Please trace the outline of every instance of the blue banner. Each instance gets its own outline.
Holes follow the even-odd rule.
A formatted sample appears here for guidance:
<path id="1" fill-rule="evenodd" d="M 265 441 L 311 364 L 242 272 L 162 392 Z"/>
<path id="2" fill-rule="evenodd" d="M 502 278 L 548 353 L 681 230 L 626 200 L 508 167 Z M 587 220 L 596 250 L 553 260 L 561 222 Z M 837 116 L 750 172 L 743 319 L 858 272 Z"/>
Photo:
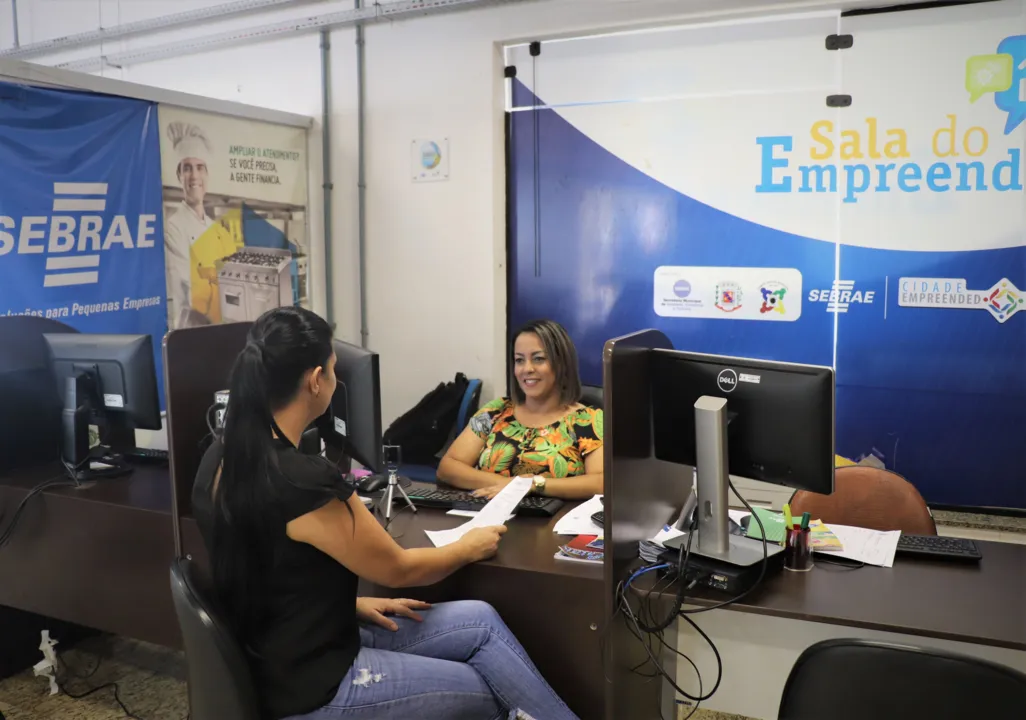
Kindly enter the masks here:
<path id="1" fill-rule="evenodd" d="M 161 348 L 167 317 L 157 105 L 129 99 L 0 83 L 0 311 L 0 315 L 30 315 L 52 318 L 86 333 L 151 334 L 163 404 Z"/>
<path id="2" fill-rule="evenodd" d="M 991 16 L 941 10 L 899 36 L 875 15 L 845 21 L 863 53 L 830 53 L 823 48 L 823 28 L 782 33 L 772 24 L 751 31 L 760 44 L 760 62 L 739 74 L 736 59 L 755 52 L 748 42 L 665 33 L 581 40 L 574 49 L 539 55 L 541 93 L 529 72 L 511 82 L 510 328 L 540 316 L 563 322 L 577 345 L 584 383 L 601 383 L 602 346 L 607 339 L 645 328 L 659 329 L 681 350 L 832 366 L 836 373 L 836 453 L 857 460 L 871 456 L 908 478 L 932 505 L 1026 508 L 1021 409 L 1026 396 L 1026 252 L 1023 148 L 1026 112 L 1026 32 L 1001 16 Z M 921 60 L 900 89 L 878 79 L 911 56 Z M 854 98 L 851 108 L 829 109 L 823 99 L 838 92 Z"/>

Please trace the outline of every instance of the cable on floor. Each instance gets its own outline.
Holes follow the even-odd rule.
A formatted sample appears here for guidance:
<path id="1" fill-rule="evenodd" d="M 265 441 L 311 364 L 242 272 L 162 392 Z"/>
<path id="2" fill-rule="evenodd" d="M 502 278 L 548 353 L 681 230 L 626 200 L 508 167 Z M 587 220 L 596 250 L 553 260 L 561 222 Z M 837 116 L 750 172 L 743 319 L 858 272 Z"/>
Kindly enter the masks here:
<path id="1" fill-rule="evenodd" d="M 643 677 L 661 677 L 671 685 L 678 694 L 695 703 L 687 718 L 695 714 L 702 702 L 712 697 L 718 689 L 723 676 L 723 662 L 717 647 L 713 641 L 690 616 L 696 614 L 727 607 L 742 600 L 760 586 L 767 572 L 769 556 L 765 528 L 762 521 L 752 507 L 728 480 L 729 489 L 738 497 L 759 526 L 762 542 L 763 556 L 758 578 L 753 585 L 729 600 L 700 607 L 684 609 L 687 594 L 701 579 L 686 580 L 691 558 L 692 540 L 696 529 L 693 521 L 687 542 L 679 547 L 675 567 L 668 563 L 653 564 L 633 570 L 617 587 L 615 594 L 616 605 L 612 620 L 618 615 L 622 615 L 627 629 L 639 642 L 649 659 L 631 669 L 634 673 L 649 664 L 656 672 L 655 676 L 647 675 Z M 662 634 L 676 619 L 683 619 L 697 632 L 711 649 L 716 660 L 717 672 L 716 681 L 708 692 L 704 690 L 701 672 L 690 657 L 666 643 Z M 653 638 L 655 643 L 687 661 L 695 670 L 699 685 L 698 695 L 693 695 L 683 690 L 663 667 L 653 649 Z M 652 583 L 646 592 L 639 594 L 638 611 L 631 604 L 629 592 L 633 583 L 644 574 L 666 570 L 666 577 Z M 671 603 L 671 611 L 663 617 L 658 617 L 652 605 L 653 594 L 658 598 L 669 586 L 672 581 L 677 581 L 677 588 Z"/>

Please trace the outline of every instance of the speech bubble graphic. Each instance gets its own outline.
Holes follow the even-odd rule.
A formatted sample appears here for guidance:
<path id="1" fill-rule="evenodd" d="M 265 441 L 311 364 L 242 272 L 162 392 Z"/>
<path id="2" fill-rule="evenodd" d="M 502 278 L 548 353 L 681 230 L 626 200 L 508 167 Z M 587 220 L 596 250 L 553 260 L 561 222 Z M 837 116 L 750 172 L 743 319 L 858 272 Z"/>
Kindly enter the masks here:
<path id="1" fill-rule="evenodd" d="M 998 46 L 998 53 L 1011 56 L 1012 62 L 1012 83 L 1007 89 L 995 93 L 995 103 L 998 108 L 1008 113 L 1005 130 L 1006 136 L 1015 130 L 1026 118 L 1026 35 L 1006 37 Z"/>
<path id="2" fill-rule="evenodd" d="M 966 63 L 965 89 L 970 93 L 970 103 L 974 103 L 985 94 L 1002 92 L 1010 89 L 1013 83 L 1013 57 L 1008 54 L 994 54 L 990 55 L 978 55 L 969 58 Z"/>

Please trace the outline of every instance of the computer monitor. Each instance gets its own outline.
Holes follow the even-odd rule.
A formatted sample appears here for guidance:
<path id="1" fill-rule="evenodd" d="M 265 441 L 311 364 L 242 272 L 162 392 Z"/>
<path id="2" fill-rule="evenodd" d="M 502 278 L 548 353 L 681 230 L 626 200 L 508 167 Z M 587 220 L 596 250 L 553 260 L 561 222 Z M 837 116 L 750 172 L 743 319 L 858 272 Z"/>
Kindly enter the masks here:
<path id="1" fill-rule="evenodd" d="M 336 357 L 335 372 L 337 380 L 337 387 L 328 410 L 317 423 L 321 436 L 325 443 L 344 453 L 375 473 L 381 473 L 384 469 L 381 420 L 379 362 L 378 353 L 335 339 L 332 344 Z"/>
<path id="2" fill-rule="evenodd" d="M 111 476 L 128 472 L 129 467 L 112 455 L 135 448 L 134 428 L 161 430 L 161 419 L 151 336 L 119 334 L 43 334 L 49 352 L 51 368 L 63 403 L 62 418 L 62 455 L 64 462 L 78 470 L 80 476 Z M 100 444 L 111 453 L 89 452 L 89 424 L 98 426 L 100 433 Z M 110 467 L 101 470 L 81 467 L 90 459 L 97 460 Z"/>
<path id="3" fill-rule="evenodd" d="M 698 554 L 746 566 L 763 559 L 762 547 L 730 542 L 727 508 L 729 474 L 829 495 L 834 490 L 834 372 L 826 367 L 653 349 L 651 363 L 654 453 L 657 459 L 693 466 L 697 474 Z"/>

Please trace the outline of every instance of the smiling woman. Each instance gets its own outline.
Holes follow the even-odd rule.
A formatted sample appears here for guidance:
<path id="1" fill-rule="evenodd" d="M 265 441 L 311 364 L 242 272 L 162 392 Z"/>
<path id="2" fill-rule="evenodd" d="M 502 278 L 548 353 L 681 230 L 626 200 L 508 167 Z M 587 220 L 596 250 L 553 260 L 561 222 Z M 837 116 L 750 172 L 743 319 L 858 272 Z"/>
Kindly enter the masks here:
<path id="1" fill-rule="evenodd" d="M 500 398 L 485 405 L 471 420 L 469 425 L 450 447 L 438 468 L 438 478 L 452 485 L 472 490 L 479 496 L 492 497 L 515 477 L 531 477 L 534 493 L 566 499 L 586 498 L 603 492 L 602 448 L 603 440 L 603 411 L 580 404 L 581 391 L 576 350 L 565 329 L 554 321 L 542 320 L 527 324 L 515 334 L 511 366 L 512 398 Z"/>

